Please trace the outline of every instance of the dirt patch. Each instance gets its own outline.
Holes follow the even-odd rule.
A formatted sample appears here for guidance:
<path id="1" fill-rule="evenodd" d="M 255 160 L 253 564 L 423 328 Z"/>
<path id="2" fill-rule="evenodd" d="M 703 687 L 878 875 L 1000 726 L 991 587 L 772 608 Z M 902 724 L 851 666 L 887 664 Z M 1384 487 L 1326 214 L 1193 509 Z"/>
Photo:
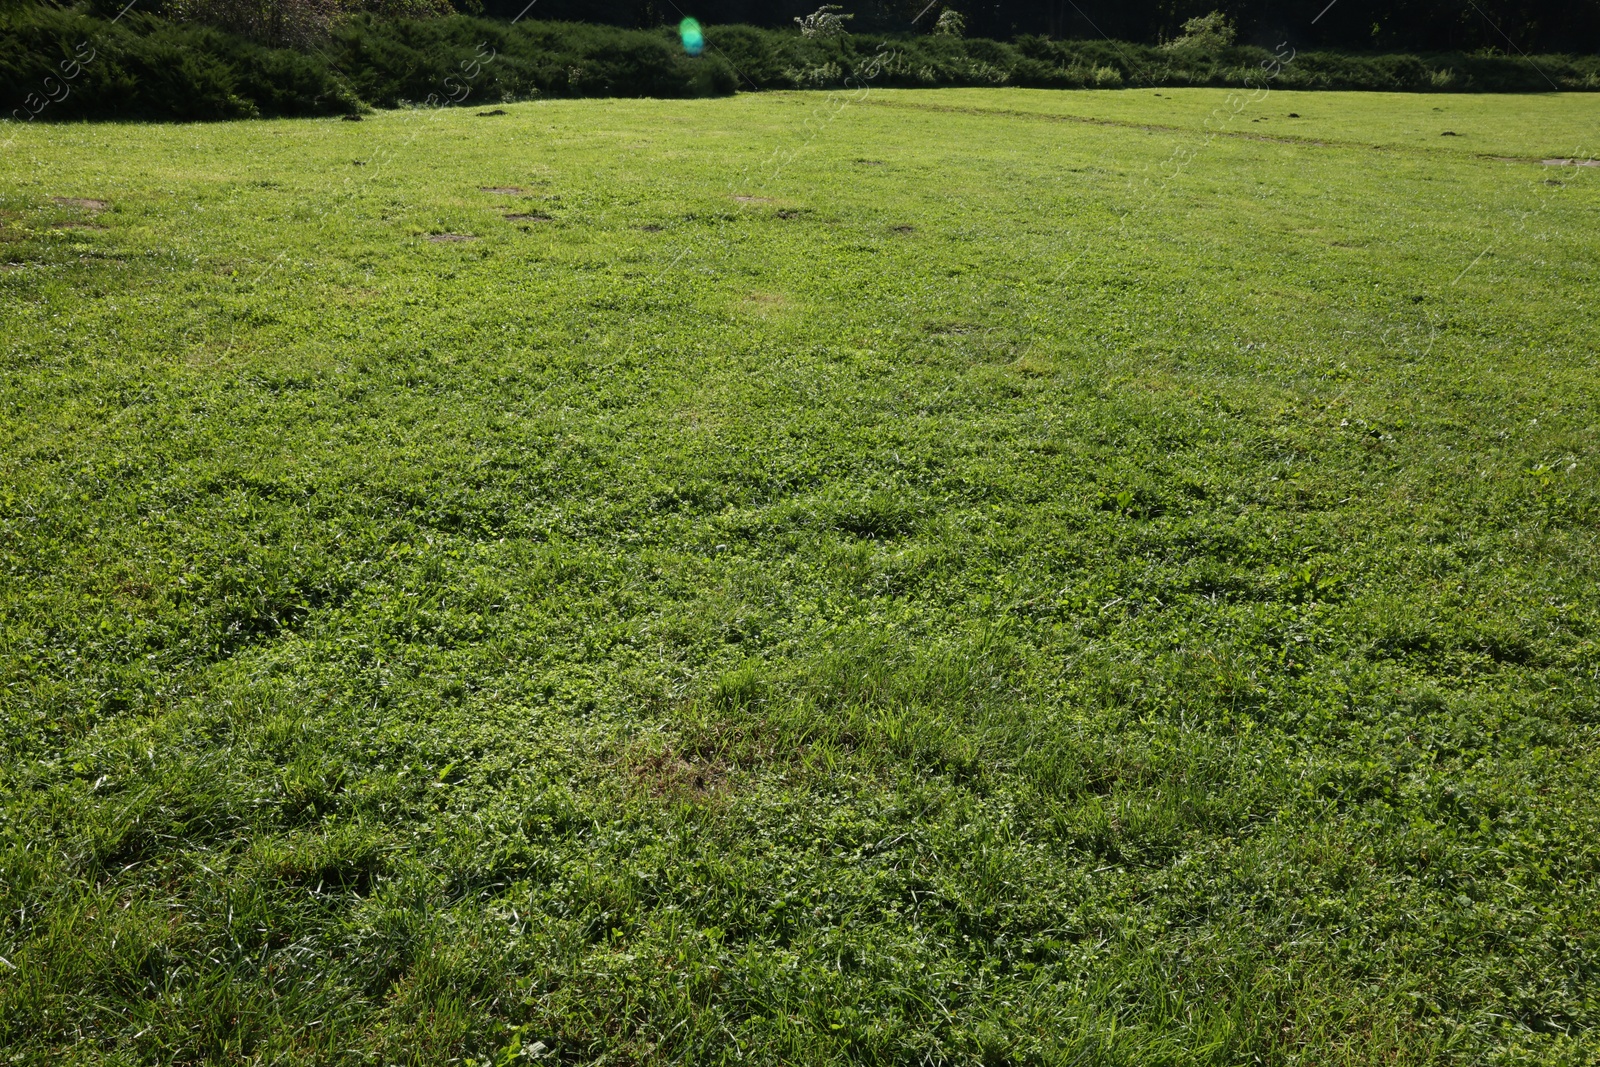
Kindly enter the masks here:
<path id="1" fill-rule="evenodd" d="M 744 195 L 737 195 L 732 198 L 737 202 L 742 203 L 772 203 L 773 199 L 765 197 Z"/>
<path id="2" fill-rule="evenodd" d="M 720 761 L 684 756 L 670 749 L 649 753 L 638 751 L 630 753 L 627 763 L 628 776 L 635 787 L 653 797 L 672 800 L 702 801 L 713 797 L 727 788 L 729 768 Z"/>
<path id="3" fill-rule="evenodd" d="M 537 213 L 518 213 L 504 215 L 505 220 L 516 222 L 547 222 L 554 221 L 553 217 L 545 214 Z"/>
<path id="4" fill-rule="evenodd" d="M 1600 167 L 1600 160 L 1590 159 L 1583 160 L 1560 158 L 1553 158 L 1540 161 L 1546 166 L 1567 166 Z"/>
<path id="5" fill-rule="evenodd" d="M 96 223 L 76 221 L 70 221 L 52 224 L 53 229 L 87 230 L 96 231 L 105 231 L 108 227 Z"/>
<path id="6" fill-rule="evenodd" d="M 427 239 L 431 242 L 438 243 L 461 242 L 475 240 L 477 239 L 475 235 L 451 233 L 443 233 L 439 234 L 430 234 Z"/>
<path id="7" fill-rule="evenodd" d="M 108 202 L 103 200 L 87 198 L 65 197 L 54 196 L 51 200 L 60 205 L 80 208 L 85 210 L 98 211 L 105 210 L 108 206 Z"/>
<path id="8" fill-rule="evenodd" d="M 912 225 L 908 224 L 902 224 L 891 227 L 893 232 L 903 234 L 907 234 L 916 232 L 916 228 Z"/>
<path id="9" fill-rule="evenodd" d="M 776 212 L 776 217 L 781 219 L 790 220 L 797 219 L 802 217 L 803 212 L 793 209 L 781 209 Z"/>
<path id="10" fill-rule="evenodd" d="M 757 306 L 769 308 L 787 306 L 788 298 L 781 294 L 761 293 L 750 293 L 746 298 L 746 302 Z"/>
<path id="11" fill-rule="evenodd" d="M 644 232 L 651 233 L 661 232 L 664 228 L 662 226 L 655 224 L 646 224 L 639 227 L 640 230 Z"/>
<path id="12" fill-rule="evenodd" d="M 526 190 L 520 187 L 510 186 L 497 186 L 495 187 L 480 187 L 482 192 L 504 195 L 522 195 L 526 193 Z"/>

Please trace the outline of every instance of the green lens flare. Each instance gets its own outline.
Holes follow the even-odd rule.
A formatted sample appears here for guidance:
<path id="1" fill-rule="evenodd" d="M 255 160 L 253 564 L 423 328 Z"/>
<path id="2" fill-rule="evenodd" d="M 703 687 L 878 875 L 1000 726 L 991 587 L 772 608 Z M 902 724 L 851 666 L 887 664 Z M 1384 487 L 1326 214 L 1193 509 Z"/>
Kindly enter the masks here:
<path id="1" fill-rule="evenodd" d="M 687 53 L 692 56 L 698 56 L 703 52 L 705 43 L 702 29 L 697 20 L 691 17 L 685 17 L 680 24 L 679 30 L 683 45 Z"/>

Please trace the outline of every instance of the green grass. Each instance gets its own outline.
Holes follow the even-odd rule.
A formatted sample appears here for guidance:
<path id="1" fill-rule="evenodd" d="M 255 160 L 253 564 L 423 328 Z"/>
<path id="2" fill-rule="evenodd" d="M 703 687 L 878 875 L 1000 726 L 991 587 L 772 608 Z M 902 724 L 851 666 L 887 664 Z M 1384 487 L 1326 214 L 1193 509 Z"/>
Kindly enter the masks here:
<path id="1" fill-rule="evenodd" d="M 1594 152 L 1594 98 L 1272 95 L 1205 132 L 1225 93 L 942 91 L 839 97 L 775 93 L 704 102 L 594 101 L 238 125 L 28 125 L 0 155 L 0 553 L 0 1045 L 16 1063 L 572 1063 L 1175 1064 L 1582 1064 L 1600 1044 L 1599 326 L 1600 172 L 1536 161 Z"/>

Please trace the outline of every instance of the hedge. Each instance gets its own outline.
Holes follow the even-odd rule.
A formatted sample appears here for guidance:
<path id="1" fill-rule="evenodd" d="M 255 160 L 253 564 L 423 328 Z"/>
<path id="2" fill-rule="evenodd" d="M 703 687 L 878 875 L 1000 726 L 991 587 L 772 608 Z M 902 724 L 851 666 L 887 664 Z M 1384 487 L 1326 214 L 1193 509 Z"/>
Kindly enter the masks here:
<path id="1" fill-rule="evenodd" d="M 671 29 L 637 30 L 573 23 L 509 23 L 465 16 L 416 21 L 352 20 L 312 52 L 270 49 L 219 31 L 135 13 L 116 21 L 40 5 L 0 6 L 0 107 L 14 119 L 124 118 L 186 120 L 355 113 L 365 108 L 435 103 L 477 105 L 547 96 L 686 97 L 726 95 L 738 91 L 875 85 L 884 87 L 1011 86 L 1046 88 L 1260 85 L 1275 57 L 1262 48 L 1233 47 L 1211 56 L 1105 41 L 1056 41 L 1027 36 L 1012 42 L 948 37 L 854 35 L 826 40 L 744 26 L 710 27 L 705 55 L 689 57 Z M 1380 55 L 1321 52 L 1301 54 L 1273 70 L 1273 85 L 1291 89 L 1526 92 L 1600 89 L 1600 56 Z"/>

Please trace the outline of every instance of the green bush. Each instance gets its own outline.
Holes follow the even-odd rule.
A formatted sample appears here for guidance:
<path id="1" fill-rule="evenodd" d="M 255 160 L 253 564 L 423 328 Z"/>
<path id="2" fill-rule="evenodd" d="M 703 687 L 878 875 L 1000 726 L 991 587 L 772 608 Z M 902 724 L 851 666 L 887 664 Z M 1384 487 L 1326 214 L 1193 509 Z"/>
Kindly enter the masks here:
<path id="1" fill-rule="evenodd" d="M 351 113 L 366 105 L 392 107 L 407 103 L 474 103 L 551 96 L 693 97 L 730 94 L 737 89 L 736 74 L 722 57 L 690 58 L 667 31 L 636 31 L 580 24 L 503 23 L 466 17 L 386 21 L 360 14 L 335 26 L 316 50 L 272 49 L 215 29 L 133 13 L 117 22 L 44 7 L 24 7 L 0 13 L 0 89 L 19 120 L 38 110 L 40 119 L 109 118 L 211 119 Z"/>
<path id="2" fill-rule="evenodd" d="M 333 68 L 350 72 L 351 85 L 364 101 L 389 108 L 403 103 L 507 101 L 535 96 L 694 97 L 732 94 L 738 88 L 735 72 L 721 57 L 689 57 L 668 31 L 636 31 L 598 25 L 530 22 L 514 25 L 469 17 L 385 23 L 364 16 L 335 31 L 325 53 Z"/>
<path id="3" fill-rule="evenodd" d="M 465 16 L 411 20 L 361 14 L 339 21 L 315 50 L 271 49 L 231 33 L 134 13 L 116 22 L 39 5 L 0 4 L 0 88 L 14 117 L 53 120 L 100 117 L 191 120 L 349 113 L 370 106 L 499 102 L 542 96 L 692 97 L 730 94 L 739 89 L 974 86 L 1077 88 L 1261 85 L 1275 57 L 1264 49 L 1242 45 L 1203 50 L 1025 37 L 1006 42 L 941 34 L 910 37 L 873 35 L 814 36 L 735 25 L 708 28 L 705 55 L 688 57 L 671 29 L 637 30 L 575 23 L 508 23 Z M 1281 88 L 1517 92 L 1600 89 L 1600 57 L 1447 55 L 1434 56 L 1304 53 L 1277 67 L 1272 81 Z"/>
<path id="4" fill-rule="evenodd" d="M 1166 44 L 1165 48 L 1170 51 L 1214 54 L 1233 45 L 1237 35 L 1236 29 L 1223 12 L 1213 10 L 1209 14 L 1188 19 L 1183 25 L 1182 35 Z"/>
<path id="5" fill-rule="evenodd" d="M 131 14 L 114 24 L 75 13 L 37 6 L 0 16 L 0 83 L 12 118 L 24 118 L 35 109 L 43 119 L 142 118 L 205 120 L 268 115 L 343 114 L 357 110 L 361 104 L 319 58 L 298 52 L 265 49 L 233 35 L 202 27 L 173 24 L 154 17 Z"/>

